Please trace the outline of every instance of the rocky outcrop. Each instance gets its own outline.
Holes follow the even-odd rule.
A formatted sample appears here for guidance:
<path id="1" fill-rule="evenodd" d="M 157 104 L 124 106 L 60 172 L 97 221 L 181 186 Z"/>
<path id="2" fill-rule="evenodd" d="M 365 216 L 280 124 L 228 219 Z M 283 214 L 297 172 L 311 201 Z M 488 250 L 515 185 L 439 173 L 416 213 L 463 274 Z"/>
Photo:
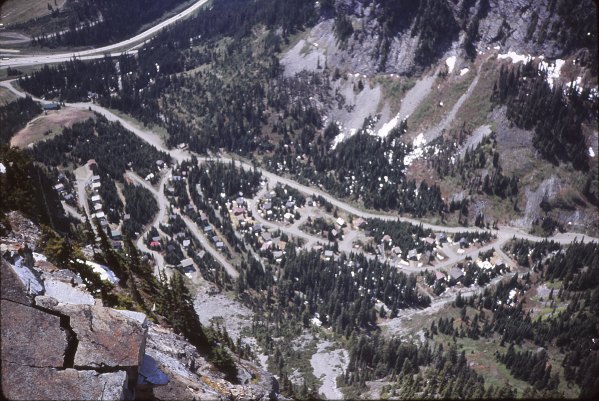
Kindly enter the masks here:
<path id="1" fill-rule="evenodd" d="M 437 5 L 446 3 L 435 11 L 447 10 L 442 20 L 453 20 L 450 31 L 443 31 L 441 27 L 429 26 L 434 19 L 423 18 L 427 7 L 419 8 L 417 1 L 398 2 L 394 9 L 399 11 L 392 19 L 401 19 L 393 31 L 388 25 L 390 21 L 381 3 L 393 3 L 388 1 L 336 0 L 335 4 L 339 14 L 346 14 L 353 27 L 353 33 L 341 42 L 335 33 L 335 20 L 330 13 L 325 13 L 319 23 L 310 30 L 305 40 L 290 50 L 283 58 L 282 63 L 289 75 L 303 69 L 314 70 L 323 65 L 344 71 L 372 76 L 380 72 L 407 75 L 421 72 L 444 57 L 453 56 L 467 56 L 470 43 L 470 57 L 474 56 L 477 49 L 483 51 L 491 47 L 499 46 L 503 52 L 513 51 L 520 54 L 543 55 L 548 58 L 559 58 L 582 49 L 588 62 L 596 53 L 595 45 L 597 40 L 596 7 L 588 0 L 572 3 L 573 12 L 546 0 L 478 0 L 474 1 L 436 0 Z M 432 57 L 418 58 L 424 42 L 429 42 L 424 47 L 432 46 L 428 53 Z M 422 31 L 435 32 L 436 40 L 424 39 Z M 572 17 L 577 10 L 581 14 L 579 27 Z"/>
<path id="2" fill-rule="evenodd" d="M 123 371 L 101 373 L 91 370 L 83 370 L 68 369 L 62 370 L 25 366 L 2 361 L 2 387 L 4 395 L 7 399 L 19 400 L 121 400 L 127 397 L 127 373 Z"/>
<path id="3" fill-rule="evenodd" d="M 54 298 L 39 295 L 35 300 L 37 305 L 58 313 L 69 318 L 71 328 L 76 336 L 78 343 L 74 359 L 74 368 L 135 368 L 141 364 L 145 347 L 145 337 L 147 329 L 145 322 L 145 316 L 143 322 L 127 317 L 115 310 L 99 306 L 62 304 L 57 302 Z"/>
<path id="4" fill-rule="evenodd" d="M 1 329 L 2 343 L 2 363 L 6 362 L 28 366 L 63 368 L 65 364 L 65 358 L 68 342 L 66 330 L 61 325 L 61 318 L 22 304 L 2 299 L 1 307 L 2 325 Z"/>
<path id="5" fill-rule="evenodd" d="M 245 400 L 262 400 L 278 398 L 278 383 L 274 376 L 249 361 L 237 360 L 238 374 L 240 384 L 233 384 L 225 380 L 223 374 L 215 370 L 214 366 L 207 361 L 183 338 L 155 324 L 150 323 L 146 353 L 156 360 L 161 369 L 169 374 L 171 381 L 167 386 L 154 388 L 154 396 L 160 400 L 224 399 Z"/>
<path id="6" fill-rule="evenodd" d="M 71 271 L 59 268 L 46 260 L 44 255 L 33 253 L 35 226 L 17 214 L 11 212 L 10 217 L 16 222 L 9 238 L 0 238 L 1 323 L 2 399 L 19 400 L 50 400 L 73 399 L 105 400 L 128 399 L 230 399 L 245 400 L 278 398 L 278 387 L 275 378 L 252 362 L 237 359 L 239 375 L 237 384 L 232 384 L 184 338 L 161 326 L 148 321 L 144 313 L 108 308 L 90 294 L 79 275 Z"/>
<path id="7" fill-rule="evenodd" d="M 56 275 L 49 274 L 47 270 L 42 274 L 23 263 L 13 266 L 2 259 L 1 270 L 1 331 L 2 389 L 4 398 L 18 400 L 38 400 L 79 399 L 100 400 L 133 399 L 138 386 L 142 390 L 150 389 L 158 384 L 165 385 L 169 378 L 160 373 L 151 361 L 144 362 L 145 341 L 147 332 L 146 316 L 136 312 L 117 310 L 89 303 L 90 294 L 84 291 L 69 273 L 55 269 Z M 34 296 L 31 290 L 32 282 L 34 287 L 43 289 L 47 287 L 56 298 L 45 295 Z M 12 254 L 11 260 L 22 262 L 23 258 Z M 142 365 L 144 377 L 139 374 Z M 81 300 L 88 304 L 76 304 Z"/>

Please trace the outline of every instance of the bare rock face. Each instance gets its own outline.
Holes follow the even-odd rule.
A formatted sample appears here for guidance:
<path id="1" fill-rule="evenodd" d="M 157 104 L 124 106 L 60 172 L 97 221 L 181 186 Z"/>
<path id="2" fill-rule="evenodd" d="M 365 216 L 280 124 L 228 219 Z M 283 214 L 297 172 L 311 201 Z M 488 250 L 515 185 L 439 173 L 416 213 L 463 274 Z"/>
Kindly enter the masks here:
<path id="1" fill-rule="evenodd" d="M 63 368 L 67 346 L 67 333 L 61 326 L 60 317 L 46 313 L 37 309 L 7 300 L 2 300 L 1 307 L 2 363 L 9 362 L 24 366 L 51 367 Z"/>
<path id="2" fill-rule="evenodd" d="M 161 400 L 225 399 L 244 400 L 259 400 L 274 399 L 278 397 L 278 383 L 272 374 L 263 370 L 255 364 L 248 361 L 237 360 L 241 384 L 233 384 L 225 380 L 223 374 L 219 372 L 197 352 L 197 350 L 181 337 L 155 324 L 151 324 L 149 328 L 147 354 L 151 356 L 162 370 L 168 373 L 171 379 L 168 385 L 154 388 L 154 398 Z"/>
<path id="3" fill-rule="evenodd" d="M 93 368 L 118 367 L 138 367 L 141 363 L 144 352 L 147 327 L 139 321 L 128 317 L 112 309 L 99 306 L 63 304 L 53 302 L 51 298 L 45 297 L 36 297 L 38 305 L 46 307 L 70 318 L 70 324 L 78 340 L 78 344 L 74 359 L 74 367 Z"/>
<path id="4" fill-rule="evenodd" d="M 31 305 L 31 299 L 27 296 L 25 287 L 17 275 L 6 261 L 2 259 L 0 262 L 0 274 L 1 296 L 2 300 L 9 300 L 26 305 Z"/>
<path id="5" fill-rule="evenodd" d="M 127 381 L 127 375 L 125 371 L 121 371 L 106 373 L 101 373 L 91 370 L 80 371 L 73 369 L 58 370 L 51 368 L 42 368 L 19 365 L 2 361 L 2 382 L 3 394 L 6 398 L 16 400 L 65 400 L 69 399 L 86 400 L 121 400 L 125 398 Z"/>

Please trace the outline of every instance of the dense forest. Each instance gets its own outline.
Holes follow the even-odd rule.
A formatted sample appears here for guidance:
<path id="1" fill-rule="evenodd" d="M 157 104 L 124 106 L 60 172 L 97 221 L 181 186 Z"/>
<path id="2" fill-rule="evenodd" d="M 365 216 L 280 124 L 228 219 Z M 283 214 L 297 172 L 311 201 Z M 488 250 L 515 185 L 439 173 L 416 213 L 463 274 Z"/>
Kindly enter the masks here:
<path id="1" fill-rule="evenodd" d="M 516 275 L 499 283 L 493 288 L 488 288 L 479 296 L 468 298 L 457 297 L 453 305 L 462 313 L 459 320 L 443 318 L 432 324 L 429 333 L 433 337 L 438 333 L 459 338 L 486 339 L 497 338 L 505 349 L 496 353 L 497 360 L 506 366 L 514 377 L 529 383 L 532 387 L 528 392 L 551 397 L 559 396 L 558 386 L 565 381 L 569 386 L 574 383 L 580 388 L 580 396 L 586 398 L 599 393 L 599 382 L 597 378 L 599 348 L 594 340 L 599 335 L 597 310 L 599 297 L 599 265 L 597 244 L 576 242 L 564 247 L 552 242 L 531 243 L 523 240 L 514 240 L 507 247 L 510 253 L 526 266 L 531 266 L 532 270 L 521 277 Z M 551 283 L 551 290 L 544 296 L 533 298 L 542 286 L 547 288 Z M 540 303 L 540 306 L 528 305 L 532 302 Z M 561 366 L 556 366 L 559 360 Z"/>
<path id="2" fill-rule="evenodd" d="M 63 46 L 95 46 L 115 42 L 133 36 L 143 25 L 158 19 L 168 12 L 185 3 L 185 0 L 163 0 L 159 1 L 147 0 L 130 0 L 125 2 L 118 0 L 79 0 L 68 4 L 67 8 L 62 12 L 68 14 L 68 28 L 59 32 L 53 32 L 49 34 L 43 34 L 33 39 L 35 45 L 52 47 Z M 57 8 L 51 15 L 56 18 L 60 12 Z M 50 10 L 53 6 L 48 3 Z"/>
<path id="3" fill-rule="evenodd" d="M 534 131 L 533 144 L 547 160 L 556 164 L 560 162 L 570 162 L 576 169 L 585 170 L 589 168 L 588 150 L 582 128 L 583 123 L 597 118 L 597 98 L 591 98 L 589 89 L 580 90 L 573 86 L 566 88 L 557 85 L 552 88 L 547 81 L 546 71 L 536 69 L 531 61 L 525 65 L 511 68 L 502 67 L 498 81 L 494 87 L 493 101 L 507 105 L 507 115 L 517 126 Z"/>
<path id="4" fill-rule="evenodd" d="M 36 144 L 31 151 L 34 158 L 39 161 L 55 167 L 60 165 L 65 166 L 71 163 L 76 166 L 84 164 L 92 158 L 97 162 L 99 170 L 109 175 L 112 179 L 120 181 L 127 168 L 143 177 L 157 170 L 156 161 L 161 160 L 168 163 L 170 159 L 169 155 L 154 148 L 124 128 L 118 123 L 110 122 L 102 116 L 97 115 L 94 119 L 89 119 L 83 122 L 74 124 L 71 128 L 64 127 L 62 134 L 47 141 Z"/>
<path id="5" fill-rule="evenodd" d="M 0 147 L 0 160 L 6 171 L 0 175 L 0 234 L 4 234 L 6 229 L 5 214 L 12 210 L 17 210 L 22 212 L 37 223 L 46 225 L 61 233 L 67 233 L 70 229 L 68 220 L 65 215 L 57 193 L 53 187 L 54 183 L 49 178 L 43 168 L 35 164 L 28 154 L 14 148 L 10 148 L 2 143 Z"/>
<path id="6" fill-rule="evenodd" d="M 37 116 L 43 111 L 39 104 L 31 99 L 28 95 L 27 97 L 18 99 L 3 106 L 0 106 L 0 145 L 8 144 L 13 135 L 17 133 L 22 128 L 31 120 Z"/>
<path id="7" fill-rule="evenodd" d="M 136 237 L 138 233 L 142 233 L 142 228 L 147 224 L 151 222 L 153 218 L 159 210 L 157 202 L 155 198 L 149 190 L 141 186 L 137 185 L 125 184 L 123 191 L 125 199 L 125 213 L 129 215 L 129 219 L 123 222 L 123 232 L 132 237 Z"/>

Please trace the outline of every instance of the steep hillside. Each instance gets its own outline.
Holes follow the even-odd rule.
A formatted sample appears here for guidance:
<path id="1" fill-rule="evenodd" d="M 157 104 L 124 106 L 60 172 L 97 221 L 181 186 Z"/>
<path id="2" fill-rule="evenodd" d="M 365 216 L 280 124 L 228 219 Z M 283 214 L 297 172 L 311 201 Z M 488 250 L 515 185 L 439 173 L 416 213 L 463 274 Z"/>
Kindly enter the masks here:
<path id="1" fill-rule="evenodd" d="M 524 0 L 496 1 L 489 0 L 437 1 L 393 1 L 379 0 L 371 1 L 342 0 L 322 3 L 324 18 L 310 31 L 308 43 L 318 45 L 318 51 L 325 53 L 330 68 L 337 67 L 351 72 L 369 75 L 379 72 L 394 73 L 403 75 L 421 72 L 445 55 L 457 55 L 470 60 L 474 59 L 480 51 L 489 47 L 498 46 L 522 54 L 543 55 L 548 58 L 561 58 L 583 49 L 582 62 L 593 66 L 593 71 L 597 72 L 597 40 L 596 9 L 591 1 L 578 2 L 573 6 L 570 2 L 557 0 L 532 2 Z"/>

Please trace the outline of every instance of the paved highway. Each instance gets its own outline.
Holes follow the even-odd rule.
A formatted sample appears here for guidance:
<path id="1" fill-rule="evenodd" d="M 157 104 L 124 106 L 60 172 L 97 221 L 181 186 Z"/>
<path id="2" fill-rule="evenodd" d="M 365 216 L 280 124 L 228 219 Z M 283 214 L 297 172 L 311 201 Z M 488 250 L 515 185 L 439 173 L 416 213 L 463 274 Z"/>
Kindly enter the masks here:
<path id="1" fill-rule="evenodd" d="M 75 52 L 71 52 L 52 54 L 16 54 L 12 52 L 8 54 L 0 50 L 0 54 L 4 57 L 10 58 L 7 60 L 0 60 L 0 68 L 31 66 L 65 62 L 75 57 L 83 60 L 87 60 L 101 58 L 106 54 L 113 56 L 117 56 L 123 53 L 135 53 L 137 50 L 131 50 L 131 48 L 154 35 L 164 28 L 188 16 L 193 13 L 208 2 L 208 0 L 198 0 L 192 5 L 180 13 L 152 27 L 133 37 L 123 41 L 98 48 Z M 114 52 L 118 49 L 124 49 L 121 51 Z"/>

